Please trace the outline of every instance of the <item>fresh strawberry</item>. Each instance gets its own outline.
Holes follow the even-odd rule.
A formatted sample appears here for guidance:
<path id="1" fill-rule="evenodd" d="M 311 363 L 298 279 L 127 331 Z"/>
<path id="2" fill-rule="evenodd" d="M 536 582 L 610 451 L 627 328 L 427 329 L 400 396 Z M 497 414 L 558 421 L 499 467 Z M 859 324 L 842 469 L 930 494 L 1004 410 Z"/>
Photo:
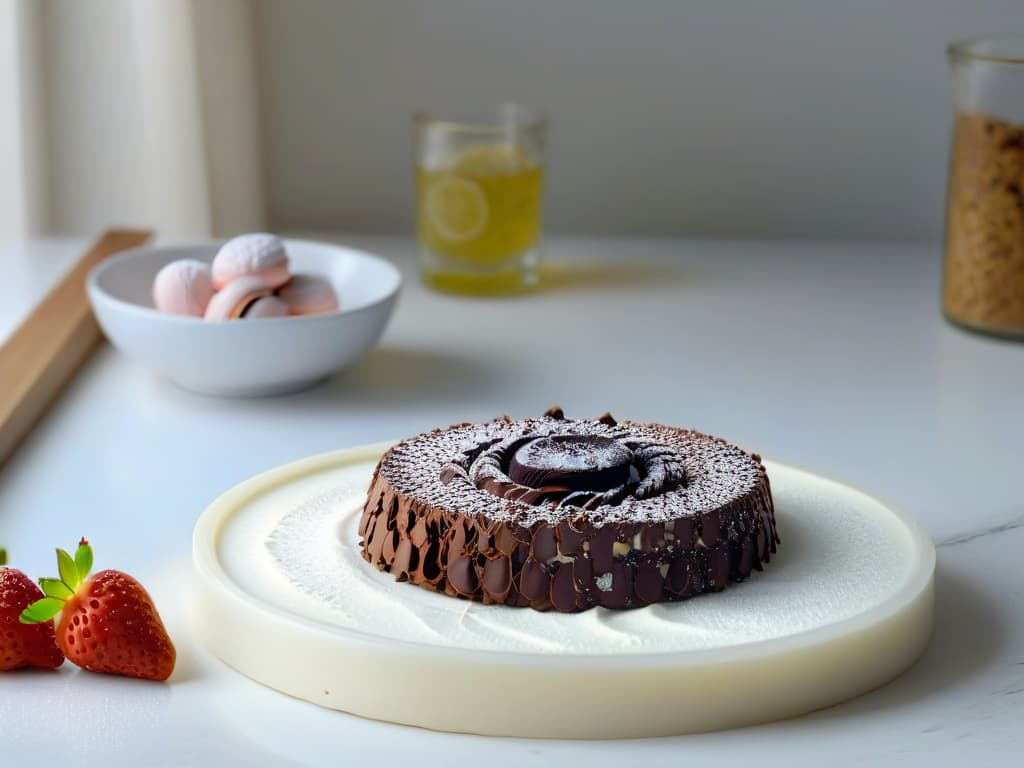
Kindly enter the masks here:
<path id="1" fill-rule="evenodd" d="M 150 597 L 141 584 L 129 575 L 113 570 L 106 570 L 89 576 L 93 560 L 92 550 L 87 541 L 82 539 L 73 559 L 65 550 L 57 549 L 60 578 L 39 580 L 46 597 L 30 605 L 21 615 L 21 621 L 29 624 L 49 621 L 60 611 L 61 617 L 56 633 L 57 643 L 69 660 L 88 671 L 162 681 L 168 679 L 174 668 L 176 655 L 174 647 Z"/>
<path id="2" fill-rule="evenodd" d="M 21 571 L 6 567 L 6 551 L 0 548 L 0 671 L 9 671 L 26 667 L 53 669 L 63 665 L 64 657 L 56 643 L 53 622 L 49 621 L 30 626 L 22 625 L 18 619 L 24 609 L 38 599 L 43 597 L 43 593 L 36 584 Z"/>

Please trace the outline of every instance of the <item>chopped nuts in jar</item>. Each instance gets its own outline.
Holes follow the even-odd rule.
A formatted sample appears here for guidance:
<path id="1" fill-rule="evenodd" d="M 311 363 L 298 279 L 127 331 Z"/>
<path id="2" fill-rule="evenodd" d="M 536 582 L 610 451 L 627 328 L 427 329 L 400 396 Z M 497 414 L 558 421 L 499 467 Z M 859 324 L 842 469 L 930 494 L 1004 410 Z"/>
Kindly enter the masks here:
<path id="1" fill-rule="evenodd" d="M 957 114 L 953 144 L 948 202 L 944 290 L 944 309 L 950 320 L 978 329 L 1013 335 L 1024 335 L 1024 125 L 1014 125 L 988 115 L 964 112 Z"/>

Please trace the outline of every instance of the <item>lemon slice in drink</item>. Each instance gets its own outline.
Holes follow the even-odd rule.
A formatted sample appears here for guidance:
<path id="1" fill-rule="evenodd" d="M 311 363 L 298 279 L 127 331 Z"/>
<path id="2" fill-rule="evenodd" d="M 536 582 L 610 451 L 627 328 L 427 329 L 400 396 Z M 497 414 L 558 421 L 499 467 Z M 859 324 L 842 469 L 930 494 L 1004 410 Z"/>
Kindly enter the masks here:
<path id="1" fill-rule="evenodd" d="M 431 184 L 426 193 L 425 209 L 431 224 L 436 233 L 449 242 L 468 242 L 479 236 L 487 226 L 489 215 L 489 207 L 483 191 L 477 182 L 458 176 L 444 176 Z"/>

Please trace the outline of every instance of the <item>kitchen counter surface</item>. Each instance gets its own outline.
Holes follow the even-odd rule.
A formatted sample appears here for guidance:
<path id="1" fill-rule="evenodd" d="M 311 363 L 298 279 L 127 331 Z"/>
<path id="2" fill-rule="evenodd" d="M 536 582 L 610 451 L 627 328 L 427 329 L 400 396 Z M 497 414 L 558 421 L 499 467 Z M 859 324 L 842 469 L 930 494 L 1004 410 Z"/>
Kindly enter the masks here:
<path id="1" fill-rule="evenodd" d="M 356 367 L 307 392 L 273 399 L 222 400 L 187 393 L 103 346 L 0 474 L 0 539 L 15 564 L 36 576 L 55 572 L 54 546 L 70 547 L 85 534 L 95 545 L 97 567 L 116 567 L 137 575 L 154 596 L 180 652 L 177 671 L 167 686 L 81 673 L 68 664 L 57 673 L 22 673 L 0 676 L 0 751 L 12 765 L 42 757 L 62 764 L 357 765 L 381 760 L 409 766 L 471 764 L 483 753 L 488 765 L 672 765 L 740 759 L 758 765 L 873 763 L 883 756 L 905 766 L 1001 764 L 1024 748 L 1024 502 L 1022 465 L 1024 346 L 950 328 L 939 315 L 940 254 L 937 248 L 873 244 L 694 240 L 556 239 L 549 243 L 545 288 L 531 296 L 496 301 L 431 294 L 417 282 L 411 243 L 398 237 L 328 237 L 394 260 L 407 279 L 395 315 L 380 345 Z M 733 731 L 675 738 L 609 742 L 530 741 L 444 734 L 368 721 L 293 700 L 253 683 L 219 662 L 191 638 L 190 536 L 197 515 L 221 492 L 257 472 L 318 452 L 399 437 L 459 421 L 539 414 L 555 403 L 575 417 L 601 414 L 690 426 L 725 437 L 762 455 L 841 479 L 913 512 L 938 544 L 936 631 L 925 657 L 895 682 L 862 698 L 795 720 Z M 0 287 L 1 340 L 84 248 L 82 241 L 50 240 L 3 247 L 0 260 L 13 277 Z M 625 705 L 643 691 L 608 691 Z M 572 696 L 572 691 L 538 691 L 538 696 Z"/>

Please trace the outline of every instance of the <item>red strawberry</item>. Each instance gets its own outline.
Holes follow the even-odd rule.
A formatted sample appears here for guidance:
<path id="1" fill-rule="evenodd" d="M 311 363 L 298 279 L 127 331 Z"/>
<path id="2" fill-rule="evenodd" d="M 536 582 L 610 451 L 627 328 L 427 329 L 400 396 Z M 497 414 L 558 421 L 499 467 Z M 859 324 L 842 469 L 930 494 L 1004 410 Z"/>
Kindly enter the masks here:
<path id="1" fill-rule="evenodd" d="M 47 621 L 61 611 L 61 619 L 56 631 L 57 643 L 69 660 L 88 671 L 162 681 L 167 679 L 173 671 L 176 657 L 175 649 L 149 595 L 139 582 L 129 575 L 113 570 L 102 571 L 90 577 L 93 557 L 91 548 L 83 538 L 73 558 L 65 551 L 57 549 L 60 579 L 39 579 L 46 597 L 30 605 L 21 615 L 21 621 L 27 623 Z"/>
<path id="2" fill-rule="evenodd" d="M 9 671 L 26 667 L 53 669 L 62 665 L 65 660 L 55 640 L 53 622 L 49 621 L 32 626 L 25 626 L 17 620 L 26 607 L 44 595 L 36 584 L 21 571 L 6 567 L 6 551 L 0 548 L 0 671 Z"/>

